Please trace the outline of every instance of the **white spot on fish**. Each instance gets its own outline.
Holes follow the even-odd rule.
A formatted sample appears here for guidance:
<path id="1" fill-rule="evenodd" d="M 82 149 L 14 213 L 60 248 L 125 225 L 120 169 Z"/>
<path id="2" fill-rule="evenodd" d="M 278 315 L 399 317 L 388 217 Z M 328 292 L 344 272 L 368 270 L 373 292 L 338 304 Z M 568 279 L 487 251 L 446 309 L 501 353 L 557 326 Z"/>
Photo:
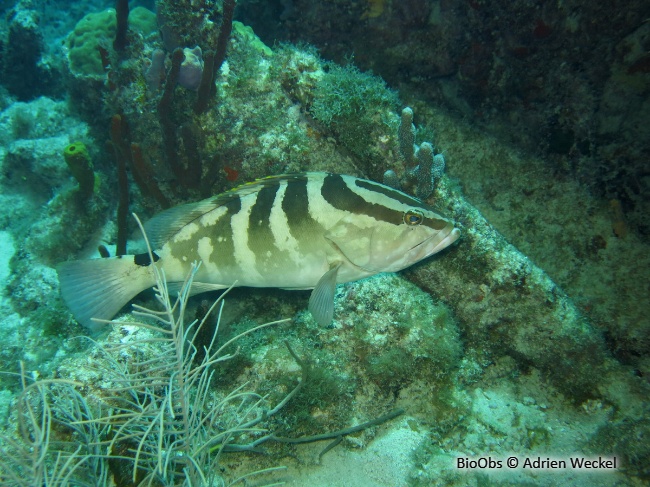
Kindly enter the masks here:
<path id="1" fill-rule="evenodd" d="M 185 225 L 174 237 L 172 242 L 176 243 L 190 240 L 193 236 L 200 228 L 197 223 L 192 222 L 192 223 Z"/>
<path id="2" fill-rule="evenodd" d="M 167 278 L 169 282 L 178 281 L 183 281 L 187 275 L 189 269 L 189 265 L 181 260 L 174 257 L 171 250 L 172 246 L 171 242 L 167 242 L 158 253 Z"/>
<path id="3" fill-rule="evenodd" d="M 202 226 L 207 227 L 214 226 L 220 219 L 223 216 L 227 213 L 227 209 L 224 205 L 217 208 L 202 215 L 199 221 Z"/>
<path id="4" fill-rule="evenodd" d="M 198 240 L 197 251 L 198 255 L 204 265 L 206 265 L 209 269 L 211 266 L 217 267 L 211 264 L 211 258 L 214 248 L 210 237 L 203 237 Z"/>

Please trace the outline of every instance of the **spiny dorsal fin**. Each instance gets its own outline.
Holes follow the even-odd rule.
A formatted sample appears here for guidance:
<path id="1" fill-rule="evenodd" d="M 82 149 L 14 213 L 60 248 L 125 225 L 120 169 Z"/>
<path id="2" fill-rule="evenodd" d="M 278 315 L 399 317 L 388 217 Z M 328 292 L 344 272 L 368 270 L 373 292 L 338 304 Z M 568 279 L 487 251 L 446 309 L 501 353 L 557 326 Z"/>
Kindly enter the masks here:
<path id="1" fill-rule="evenodd" d="M 164 211 L 158 214 L 151 219 L 144 225 L 145 231 L 153 249 L 159 249 L 175 234 L 186 225 L 210 211 L 224 204 L 221 202 L 216 202 L 214 197 L 199 202 L 180 205 Z"/>
<path id="2" fill-rule="evenodd" d="M 220 194 L 198 202 L 180 205 L 164 211 L 156 215 L 145 224 L 145 230 L 153 248 L 158 250 L 171 238 L 184 227 L 207 213 L 220 207 L 236 198 L 240 198 L 258 191 L 265 187 L 279 184 L 283 181 L 308 179 L 311 173 L 296 173 L 265 177 L 239 186 Z"/>

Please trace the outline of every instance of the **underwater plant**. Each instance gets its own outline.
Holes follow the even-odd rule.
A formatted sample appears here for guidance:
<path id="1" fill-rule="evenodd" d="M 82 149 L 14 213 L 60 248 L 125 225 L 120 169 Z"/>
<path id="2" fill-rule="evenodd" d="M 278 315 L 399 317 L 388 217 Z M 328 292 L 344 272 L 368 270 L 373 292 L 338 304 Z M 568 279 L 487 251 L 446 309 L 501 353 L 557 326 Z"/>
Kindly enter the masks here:
<path id="1" fill-rule="evenodd" d="M 302 389 L 305 383 L 316 376 L 311 364 L 297 355 L 286 340 L 287 351 L 300 368 L 301 377 L 272 407 L 266 397 L 246 389 L 247 382 L 224 392 L 212 387 L 217 365 L 232 358 L 238 353 L 226 353 L 226 349 L 241 338 L 262 329 L 288 320 L 278 320 L 252 327 L 218 345 L 219 329 L 226 291 L 198 318 L 186 323 L 188 301 L 200 263 L 194 263 L 174 300 L 163 270 L 156 265 L 151 266 L 155 279 L 154 296 L 163 309 L 155 310 L 134 304 L 133 320 L 105 321 L 117 327 L 117 340 L 100 343 L 84 336 L 93 344 L 92 363 L 80 374 L 94 374 L 95 391 L 88 380 L 52 379 L 37 381 L 25 387 L 16 404 L 17 428 L 0 442 L 0 479 L 8 486 L 62 485 L 105 485 L 110 474 L 117 485 L 162 486 L 219 486 L 232 485 L 253 475 L 276 471 L 284 467 L 273 467 L 249 473 L 226 484 L 218 467 L 223 452 L 257 452 L 264 443 L 301 444 L 332 439 L 320 456 L 339 443 L 341 438 L 386 422 L 402 414 L 400 408 L 360 424 L 334 431 L 298 437 L 279 436 L 263 426 L 284 408 Z M 207 340 L 202 340 L 209 318 L 217 310 L 215 329 Z M 153 260 L 153 253 L 145 234 L 149 257 Z"/>
<path id="2" fill-rule="evenodd" d="M 236 435 L 250 428 L 264 401 L 263 397 L 239 387 L 219 399 L 212 391 L 211 382 L 215 365 L 233 356 L 223 352 L 237 337 L 216 348 L 216 331 L 211 341 L 202 352 L 202 360 L 197 360 L 198 351 L 193 340 L 201 330 L 213 310 L 219 305 L 219 318 L 224 304 L 223 296 L 218 299 L 200 322 L 184 323 L 185 309 L 194 277 L 199 267 L 195 265 L 173 305 L 163 274 L 157 271 L 156 299 L 163 304 L 164 311 L 156 311 L 137 306 L 134 315 L 149 318 L 134 325 L 153 331 L 155 335 L 137 342 L 138 347 L 154 343 L 158 354 L 142 362 L 121 363 L 118 357 L 126 350 L 133 347 L 133 343 L 120 344 L 100 347 L 112 374 L 110 381 L 113 385 L 108 391 L 114 395 L 105 401 L 113 407 L 113 413 L 96 419 L 97 423 L 110 425 L 113 430 L 112 439 L 105 441 L 109 451 L 126 451 L 120 458 L 132 463 L 132 481 L 145 486 L 161 483 L 165 485 L 218 485 L 218 462 L 220 454 Z M 264 324 L 250 330 L 246 334 L 281 321 Z"/>
<path id="3" fill-rule="evenodd" d="M 211 388 L 215 365 L 234 356 L 223 351 L 240 337 L 284 320 L 263 324 L 246 331 L 217 347 L 217 331 L 199 354 L 194 339 L 218 306 L 217 330 L 224 302 L 221 295 L 200 321 L 185 322 L 185 313 L 194 278 L 199 266 L 194 265 L 176 299 L 172 298 L 163 272 L 153 265 L 156 280 L 155 297 L 162 306 L 162 312 L 138 306 L 133 315 L 141 317 L 140 321 L 110 322 L 147 332 L 133 340 L 104 345 L 94 342 L 98 359 L 95 371 L 102 376 L 106 385 L 98 395 L 85 395 L 80 392 L 88 385 L 69 380 L 42 380 L 25 387 L 16 404 L 19 421 L 14 437 L 7 435 L 0 444 L 0 478 L 4 485 L 26 486 L 43 485 L 104 485 L 109 470 L 124 483 L 128 477 L 135 485 L 225 485 L 218 468 L 219 456 L 240 433 L 259 431 L 258 425 L 281 409 L 300 388 L 301 382 L 273 409 L 264 408 L 265 398 L 240 386 L 220 397 Z M 145 350 L 152 352 L 152 358 L 141 359 Z"/>
<path id="4" fill-rule="evenodd" d="M 335 134 L 340 142 L 353 154 L 360 158 L 368 157 L 373 138 L 371 134 L 376 131 L 379 124 L 381 115 L 386 111 L 391 111 L 399 105 L 398 95 L 387 87 L 384 81 L 379 77 L 362 72 L 352 65 L 346 66 L 340 66 L 333 63 L 327 63 L 327 73 L 317 82 L 314 92 L 314 99 L 310 111 L 314 118 L 323 124 Z"/>
<path id="5" fill-rule="evenodd" d="M 69 432 L 74 434 L 66 440 L 55 437 L 54 426 L 67 418 L 70 421 L 89 420 L 92 416 L 92 412 L 84 398 L 76 389 L 80 384 L 65 379 L 40 380 L 27 385 L 27 377 L 21 362 L 21 377 L 23 389 L 14 402 L 16 429 L 16 436 L 5 434 L 0 439 L 0 483 L 8 487 L 57 486 L 70 485 L 74 480 L 74 485 L 84 486 L 105 485 L 108 471 L 102 457 L 100 445 L 95 440 L 107 432 L 96 430 L 98 425 L 91 421 L 78 424 L 74 427 L 69 423 Z"/>

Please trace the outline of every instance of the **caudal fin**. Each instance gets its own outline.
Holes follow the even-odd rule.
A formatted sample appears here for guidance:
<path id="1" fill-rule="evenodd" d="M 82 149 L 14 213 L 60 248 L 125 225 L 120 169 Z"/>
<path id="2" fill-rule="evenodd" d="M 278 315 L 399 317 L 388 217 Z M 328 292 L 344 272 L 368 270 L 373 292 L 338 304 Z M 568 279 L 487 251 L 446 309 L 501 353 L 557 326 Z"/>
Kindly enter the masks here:
<path id="1" fill-rule="evenodd" d="M 64 300 L 79 323 L 95 331 L 100 329 L 105 325 L 92 321 L 92 318 L 105 319 L 110 319 L 127 303 L 140 292 L 154 285 L 155 281 L 149 266 L 142 266 L 135 264 L 133 256 L 123 256 L 110 258 L 64 262 L 57 267 L 61 292 Z"/>

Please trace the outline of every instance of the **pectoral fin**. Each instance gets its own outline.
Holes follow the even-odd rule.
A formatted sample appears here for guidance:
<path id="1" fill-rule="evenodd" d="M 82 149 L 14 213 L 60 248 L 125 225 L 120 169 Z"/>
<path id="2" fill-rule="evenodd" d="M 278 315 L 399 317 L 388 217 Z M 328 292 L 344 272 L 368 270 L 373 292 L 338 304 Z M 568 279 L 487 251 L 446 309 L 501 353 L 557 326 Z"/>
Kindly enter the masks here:
<path id="1" fill-rule="evenodd" d="M 337 274 L 341 264 L 338 264 L 323 275 L 319 280 L 311 294 L 309 301 L 309 310 L 314 318 L 320 325 L 325 326 L 329 325 L 333 319 L 334 307 L 334 298 L 337 280 Z"/>

